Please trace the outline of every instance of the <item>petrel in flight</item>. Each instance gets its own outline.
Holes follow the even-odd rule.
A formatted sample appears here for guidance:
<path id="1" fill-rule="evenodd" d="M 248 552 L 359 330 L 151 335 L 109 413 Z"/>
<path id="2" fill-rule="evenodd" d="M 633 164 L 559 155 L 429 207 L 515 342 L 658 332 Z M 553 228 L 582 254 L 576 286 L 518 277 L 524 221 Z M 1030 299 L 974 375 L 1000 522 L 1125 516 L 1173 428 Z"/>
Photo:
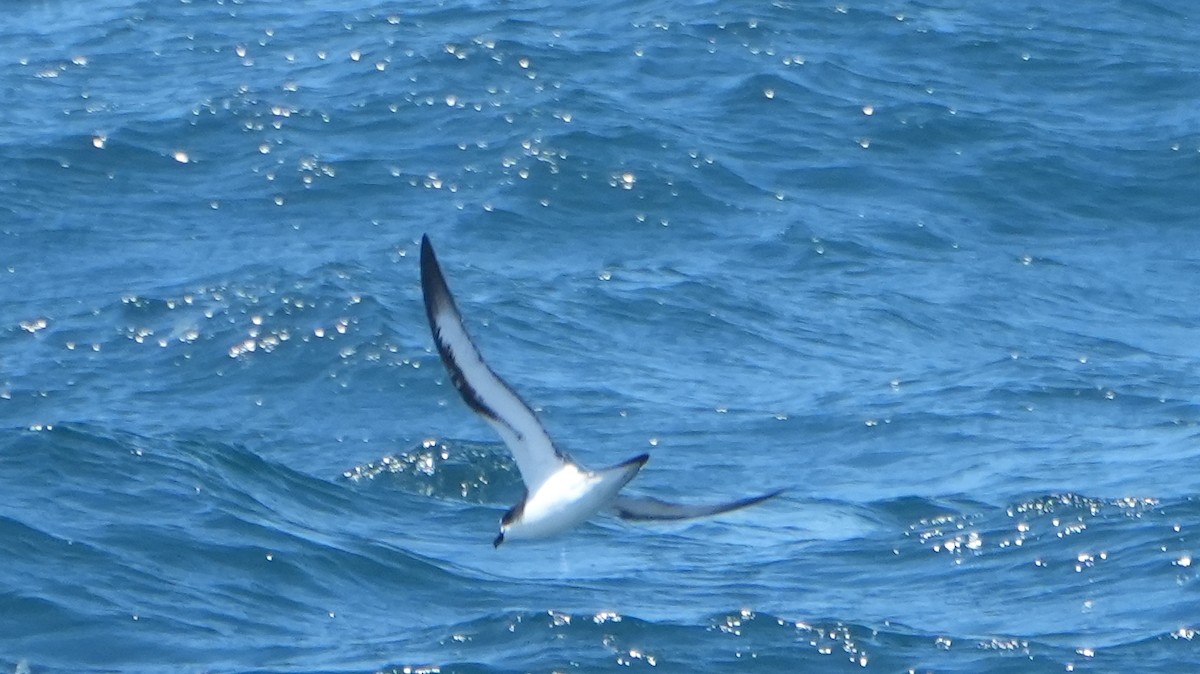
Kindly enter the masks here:
<path id="1" fill-rule="evenodd" d="M 644 453 L 611 467 L 589 471 L 556 447 L 533 411 L 512 388 L 496 375 L 483 359 L 466 330 L 427 235 L 421 242 L 421 281 L 426 312 L 437 349 L 453 383 L 465 402 L 494 428 L 512 453 L 526 488 L 523 498 L 503 515 L 494 547 L 507 540 L 544 538 L 570 530 L 602 510 L 610 509 L 623 519 L 632 521 L 681 520 L 719 514 L 756 504 L 779 494 L 782 490 L 719 504 L 693 505 L 670 503 L 653 497 L 620 495 L 621 489 L 636 476 L 650 456 Z"/>

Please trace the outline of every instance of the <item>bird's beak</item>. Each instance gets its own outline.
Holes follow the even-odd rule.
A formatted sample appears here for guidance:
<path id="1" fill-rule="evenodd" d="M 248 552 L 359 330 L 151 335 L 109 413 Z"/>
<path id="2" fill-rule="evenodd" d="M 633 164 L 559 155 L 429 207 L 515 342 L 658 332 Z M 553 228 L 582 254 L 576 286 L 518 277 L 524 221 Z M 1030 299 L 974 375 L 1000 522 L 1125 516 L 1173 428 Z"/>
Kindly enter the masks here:
<path id="1" fill-rule="evenodd" d="M 502 530 L 497 536 L 494 540 L 493 543 L 494 548 L 498 548 L 504 540 L 504 531 Z"/>

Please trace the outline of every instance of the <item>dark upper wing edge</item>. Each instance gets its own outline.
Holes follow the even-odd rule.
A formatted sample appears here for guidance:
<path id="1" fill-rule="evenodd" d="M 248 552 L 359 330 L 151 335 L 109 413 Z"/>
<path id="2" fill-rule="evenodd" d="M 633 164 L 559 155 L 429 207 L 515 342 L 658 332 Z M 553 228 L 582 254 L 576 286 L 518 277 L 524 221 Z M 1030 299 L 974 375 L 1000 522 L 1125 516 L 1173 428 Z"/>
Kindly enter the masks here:
<path id="1" fill-rule="evenodd" d="M 785 490 L 779 489 L 769 493 L 718 504 L 678 504 L 651 497 L 620 495 L 613 501 L 613 508 L 618 516 L 627 521 L 677 521 L 722 514 L 754 505 L 779 495 Z"/>
<path id="2" fill-rule="evenodd" d="M 422 235 L 420 260 L 422 289 L 427 318 L 438 353 L 449 374 L 453 384 L 469 407 L 499 428 L 507 429 L 516 441 L 531 449 L 535 446 L 548 448 L 558 461 L 570 461 L 569 457 L 555 447 L 533 410 L 519 395 L 484 362 L 466 329 L 427 235 Z M 537 475 L 545 475 L 544 465 L 539 457 L 518 447 L 509 445 L 527 480 L 537 483 Z M 487 395 L 480 394 L 471 383 L 459 362 L 460 357 L 467 361 L 477 362 L 483 371 L 476 376 Z M 460 349 L 469 353 L 456 354 L 441 333 L 443 322 L 453 321 L 453 325 L 445 325 L 461 338 L 458 345 Z M 509 419 L 486 400 L 488 395 L 499 396 L 493 403 L 506 409 Z M 526 440 L 534 440 L 527 436 L 536 436 L 537 443 L 525 445 Z M 531 473 L 525 474 L 524 469 L 533 469 Z"/>
<path id="3" fill-rule="evenodd" d="M 443 363 L 449 372 L 453 384 L 469 407 L 484 417 L 500 423 L 504 423 L 498 413 L 486 404 L 467 380 L 453 353 L 445 341 L 441 338 L 436 314 L 439 309 L 450 312 L 461 325 L 461 315 L 451 294 L 431 244 L 427 235 L 422 235 L 420 266 L 424 304 L 427 318 L 436 348 Z M 505 384 L 514 397 L 520 398 Z M 477 349 L 472 342 L 470 347 Z M 520 435 L 514 428 L 514 434 Z M 493 371 L 492 375 L 499 380 Z"/>

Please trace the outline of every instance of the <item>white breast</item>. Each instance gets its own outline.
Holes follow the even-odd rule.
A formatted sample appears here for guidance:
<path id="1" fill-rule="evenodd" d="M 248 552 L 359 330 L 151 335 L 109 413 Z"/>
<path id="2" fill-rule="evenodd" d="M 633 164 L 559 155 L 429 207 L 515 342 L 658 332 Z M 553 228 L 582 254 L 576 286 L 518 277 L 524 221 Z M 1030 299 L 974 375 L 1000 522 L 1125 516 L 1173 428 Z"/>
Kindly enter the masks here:
<path id="1" fill-rule="evenodd" d="M 527 496 L 522 513 L 505 531 L 505 539 L 529 539 L 549 537 L 566 531 L 580 524 L 610 504 L 620 490 L 632 476 L 623 471 L 617 472 L 590 472 L 568 463 L 552 475 L 535 491 Z"/>

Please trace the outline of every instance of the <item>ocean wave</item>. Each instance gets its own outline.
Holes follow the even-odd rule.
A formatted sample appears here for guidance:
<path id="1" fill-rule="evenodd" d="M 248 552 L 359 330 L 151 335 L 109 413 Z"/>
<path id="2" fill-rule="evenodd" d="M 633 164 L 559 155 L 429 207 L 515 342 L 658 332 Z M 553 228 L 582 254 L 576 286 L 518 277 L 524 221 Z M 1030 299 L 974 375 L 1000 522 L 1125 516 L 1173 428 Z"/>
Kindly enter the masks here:
<path id="1" fill-rule="evenodd" d="M 991 671 L 1050 671 L 1087 666 L 1092 662 L 1135 662 L 1139 657 L 1163 664 L 1187 657 L 1194 632 L 1191 628 L 1152 634 L 1128 643 L 1099 648 L 1014 635 L 965 635 L 924 631 L 895 623 L 869 624 L 833 619 L 799 621 L 746 609 L 712 615 L 695 623 L 650 621 L 610 611 L 571 613 L 551 609 L 540 613 L 530 612 L 494 614 L 443 628 L 424 651 L 428 659 L 384 666 L 381 671 L 510 672 L 502 663 L 511 658 L 533 658 L 543 662 L 587 668 L 637 667 L 695 671 L 776 671 L 798 667 L 815 667 L 825 671 L 859 671 L 863 668 L 895 669 L 937 667 L 938 671 L 971 672 L 984 665 Z"/>
<path id="2" fill-rule="evenodd" d="M 358 465 L 344 472 L 342 477 L 354 483 L 381 480 L 406 492 L 423 496 L 479 504 L 515 503 L 520 497 L 522 487 L 515 463 L 505 450 L 497 451 L 492 447 L 459 441 L 441 441 L 429 439 L 422 442 L 420 446 L 398 455 L 385 456 L 376 461 Z"/>

